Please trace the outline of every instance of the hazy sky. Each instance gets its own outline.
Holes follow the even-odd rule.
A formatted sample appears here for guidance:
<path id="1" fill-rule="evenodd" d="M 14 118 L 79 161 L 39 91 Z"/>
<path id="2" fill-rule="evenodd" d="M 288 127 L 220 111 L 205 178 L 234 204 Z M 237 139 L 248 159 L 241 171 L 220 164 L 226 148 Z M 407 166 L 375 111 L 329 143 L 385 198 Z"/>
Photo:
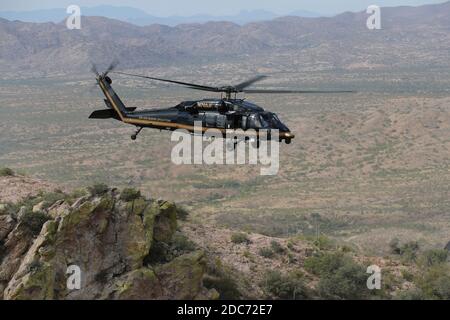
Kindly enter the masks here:
<path id="1" fill-rule="evenodd" d="M 283 14 L 298 10 L 307 10 L 325 14 L 338 13 L 345 11 L 359 11 L 373 4 L 381 6 L 416 5 L 446 2 L 442 0 L 343 0 L 232 0 L 219 1 L 215 0 L 104 0 L 5 0 L 0 0 L 0 11 L 6 11 L 11 10 L 18 11 L 66 7 L 71 4 L 76 4 L 82 6 L 94 6 L 104 4 L 119 6 L 129 6 L 141 9 L 151 14 L 160 16 L 179 15 L 191 15 L 204 13 L 216 15 L 220 15 L 235 14 L 242 10 L 262 9 L 274 12 L 279 14 Z"/>

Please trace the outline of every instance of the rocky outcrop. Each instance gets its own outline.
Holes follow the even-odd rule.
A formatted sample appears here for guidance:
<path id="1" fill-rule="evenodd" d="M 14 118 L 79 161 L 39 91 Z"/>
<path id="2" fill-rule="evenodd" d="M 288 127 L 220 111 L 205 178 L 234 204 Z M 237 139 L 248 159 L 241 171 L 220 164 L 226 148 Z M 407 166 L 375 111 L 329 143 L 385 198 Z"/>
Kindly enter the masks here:
<path id="1" fill-rule="evenodd" d="M 169 243 L 177 229 L 177 209 L 174 204 L 163 201 L 151 201 L 141 197 L 131 201 L 120 200 L 120 194 L 113 190 L 99 196 L 87 195 L 77 199 L 58 201 L 43 212 L 39 208 L 15 217 L 8 214 L 0 215 L 0 296 L 4 299 L 176 299 L 217 298 L 217 291 L 204 289 L 202 282 L 206 266 L 205 257 L 203 251 L 195 251 L 177 256 L 171 262 L 148 264 L 146 259 L 151 253 L 155 243 Z M 29 219 L 35 218 L 34 214 L 46 217 L 38 235 L 33 233 Z M 78 275 L 78 270 L 80 277 L 80 289 L 74 288 L 67 284 Z"/>

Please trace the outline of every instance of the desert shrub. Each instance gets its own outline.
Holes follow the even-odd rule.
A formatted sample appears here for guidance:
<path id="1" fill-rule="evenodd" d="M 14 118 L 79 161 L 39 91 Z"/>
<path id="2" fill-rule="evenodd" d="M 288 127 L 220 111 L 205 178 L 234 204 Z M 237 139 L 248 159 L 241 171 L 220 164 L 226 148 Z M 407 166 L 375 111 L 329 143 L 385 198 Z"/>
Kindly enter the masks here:
<path id="1" fill-rule="evenodd" d="M 318 285 L 318 289 L 321 296 L 325 298 L 336 299 L 362 299 L 366 297 L 368 293 L 368 290 L 366 286 L 367 275 L 363 267 L 354 263 L 347 262 L 342 266 L 331 274 L 328 275 L 321 278 Z"/>
<path id="2" fill-rule="evenodd" d="M 414 280 L 414 274 L 407 270 L 403 270 L 402 269 L 401 274 L 403 278 L 404 279 L 409 282 L 415 281 Z"/>
<path id="3" fill-rule="evenodd" d="M 14 176 L 14 171 L 12 169 L 8 168 L 0 168 L 0 176 L 3 177 L 10 176 Z"/>
<path id="4" fill-rule="evenodd" d="M 365 268 L 355 262 L 349 257 L 339 252 L 337 253 L 324 253 L 308 258 L 305 262 L 305 268 L 310 272 L 319 276 L 318 290 L 321 297 L 331 299 L 361 299 L 366 297 L 369 292 L 366 285 L 367 277 Z"/>
<path id="5" fill-rule="evenodd" d="M 248 259 L 252 262 L 256 261 L 255 260 L 254 256 L 253 255 L 249 250 L 245 250 L 242 254 L 244 257 Z"/>
<path id="6" fill-rule="evenodd" d="M 420 278 L 416 281 L 419 288 L 423 293 L 426 299 L 433 299 L 450 300 L 450 266 L 443 264 L 431 267 L 424 272 Z"/>
<path id="7" fill-rule="evenodd" d="M 448 256 L 449 252 L 447 250 L 441 249 L 432 249 L 424 252 L 420 260 L 425 266 L 429 267 L 437 265 L 444 263 L 448 260 Z"/>
<path id="8" fill-rule="evenodd" d="M 235 244 L 248 244 L 250 243 L 250 239 L 248 238 L 247 234 L 243 233 L 233 233 L 231 237 L 231 241 Z"/>
<path id="9" fill-rule="evenodd" d="M 140 191 L 132 188 L 126 188 L 122 190 L 120 197 L 121 200 L 128 202 L 135 200 L 141 197 L 141 195 Z"/>
<path id="10" fill-rule="evenodd" d="M 291 253 L 290 252 L 287 254 L 288 262 L 288 263 L 293 264 L 293 263 L 297 262 L 297 260 L 295 256 Z"/>
<path id="11" fill-rule="evenodd" d="M 311 273 L 319 276 L 323 275 L 327 275 L 331 273 L 341 267 L 345 262 L 345 256 L 341 253 L 337 252 L 335 253 L 321 253 L 313 256 L 306 259 L 304 265 L 306 270 Z"/>
<path id="12" fill-rule="evenodd" d="M 189 215 L 189 213 L 185 208 L 177 206 L 177 219 L 181 220 L 182 221 L 186 221 Z"/>
<path id="13" fill-rule="evenodd" d="M 425 297 L 423 292 L 419 289 L 415 288 L 415 289 L 404 290 L 404 291 L 399 292 L 395 298 L 397 300 L 425 300 Z"/>
<path id="14" fill-rule="evenodd" d="M 169 262 L 177 257 L 190 252 L 196 250 L 196 245 L 183 234 L 177 231 L 169 243 L 158 241 L 153 241 L 151 248 L 148 255 L 144 260 L 144 264 L 151 265 Z"/>
<path id="15" fill-rule="evenodd" d="M 38 235 L 40 232 L 44 223 L 51 219 L 50 218 L 49 216 L 43 212 L 34 212 L 27 210 L 21 218 L 21 222 L 22 222 L 24 226 L 28 228 L 30 232 L 34 235 Z"/>
<path id="16" fill-rule="evenodd" d="M 81 198 L 90 194 L 92 194 L 91 191 L 88 190 L 88 188 L 80 188 L 82 189 L 77 189 L 73 191 L 65 197 L 65 201 L 67 201 L 69 205 L 71 205 L 77 200 L 80 198 Z"/>
<path id="17" fill-rule="evenodd" d="M 287 274 L 285 275 L 278 271 L 268 271 L 265 275 L 262 285 L 267 292 L 279 299 L 288 300 L 298 300 L 307 298 L 307 290 L 305 285 L 301 274 L 293 273 Z"/>
<path id="18" fill-rule="evenodd" d="M 27 267 L 28 272 L 34 273 L 41 269 L 43 265 L 43 263 L 41 261 L 37 260 L 33 260 Z"/>
<path id="19" fill-rule="evenodd" d="M 271 248 L 274 253 L 279 254 L 284 254 L 286 250 L 280 243 L 274 240 L 272 241 L 271 242 Z"/>
<path id="20" fill-rule="evenodd" d="M 274 253 L 270 248 L 265 247 L 260 249 L 259 250 L 259 255 L 265 258 L 271 259 L 273 258 L 275 254 Z"/>
<path id="21" fill-rule="evenodd" d="M 203 282 L 204 286 L 209 289 L 216 289 L 219 293 L 219 299 L 224 300 L 237 300 L 241 299 L 242 295 L 238 287 L 237 281 L 235 279 L 235 275 L 238 275 L 230 269 L 223 265 L 222 261 L 218 258 L 213 261 L 207 264 L 207 275 L 204 277 Z"/>
<path id="22" fill-rule="evenodd" d="M 230 276 L 222 274 L 222 275 L 218 277 L 206 276 L 203 280 L 203 284 L 206 288 L 211 289 L 216 289 L 219 294 L 219 299 L 224 300 L 238 300 L 241 298 L 241 294 L 238 288 L 235 280 Z"/>
<path id="23" fill-rule="evenodd" d="M 316 247 L 320 250 L 325 250 L 332 249 L 334 245 L 333 241 L 327 237 L 322 235 L 315 239 L 314 240 L 313 242 Z"/>
<path id="24" fill-rule="evenodd" d="M 395 238 L 391 240 L 389 244 L 390 250 L 392 254 L 397 254 L 399 255 L 401 253 L 400 248 L 400 240 L 397 238 Z"/>
<path id="25" fill-rule="evenodd" d="M 411 241 L 401 245 L 399 239 L 395 238 L 390 242 L 389 246 L 390 246 L 391 253 L 398 255 L 400 255 L 405 262 L 411 262 L 416 261 L 417 258 L 417 254 L 420 248 L 420 247 L 417 241 Z"/>
<path id="26" fill-rule="evenodd" d="M 293 243 L 292 239 L 288 241 L 287 245 L 288 249 L 293 250 L 295 249 L 294 243 Z"/>
<path id="27" fill-rule="evenodd" d="M 405 244 L 400 247 L 400 253 L 402 257 L 403 260 L 407 262 L 412 262 L 416 261 L 417 257 L 417 254 L 420 248 L 420 247 L 417 241 L 412 241 Z"/>
<path id="28" fill-rule="evenodd" d="M 179 252 L 183 252 L 184 253 L 193 251 L 197 248 L 196 247 L 195 243 L 190 240 L 184 235 L 180 233 L 176 233 L 173 237 L 171 244 L 171 250 L 175 250 Z"/>
<path id="29" fill-rule="evenodd" d="M 87 188 L 89 192 L 92 196 L 100 196 L 108 192 L 109 187 L 106 184 L 102 183 L 97 183 Z"/>

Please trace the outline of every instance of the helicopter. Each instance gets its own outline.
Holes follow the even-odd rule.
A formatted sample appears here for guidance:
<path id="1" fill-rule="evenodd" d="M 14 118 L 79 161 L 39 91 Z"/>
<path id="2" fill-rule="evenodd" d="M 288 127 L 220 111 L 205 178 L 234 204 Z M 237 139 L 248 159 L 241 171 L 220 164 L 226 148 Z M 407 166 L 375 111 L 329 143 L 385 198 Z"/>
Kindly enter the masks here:
<path id="1" fill-rule="evenodd" d="M 203 135 L 208 130 L 213 128 L 219 130 L 224 136 L 227 131 L 234 131 L 253 132 L 257 136 L 253 138 L 259 142 L 260 131 L 265 130 L 269 132 L 267 139 L 271 139 L 269 131 L 275 129 L 279 131 L 278 138 L 280 142 L 291 143 L 295 136 L 291 131 L 279 118 L 275 113 L 265 110 L 261 107 L 244 99 L 237 99 L 238 93 L 257 94 L 289 94 L 322 93 L 348 93 L 353 91 L 315 91 L 293 90 L 247 89 L 253 84 L 268 77 L 259 75 L 239 84 L 217 87 L 203 85 L 122 72 L 113 71 L 118 63 L 112 63 L 103 73 L 99 73 L 94 64 L 92 70 L 96 76 L 97 83 L 105 97 L 104 102 L 108 109 L 94 111 L 88 118 L 93 119 L 114 119 L 137 127 L 136 131 L 130 138 L 135 141 L 143 128 L 150 128 L 173 131 L 179 129 L 183 129 L 193 134 L 196 128 L 195 123 L 202 122 L 201 131 Z M 140 78 L 179 85 L 192 89 L 210 92 L 221 93 L 221 99 L 207 99 L 188 101 L 184 101 L 173 107 L 147 110 L 136 110 L 136 108 L 126 107 L 112 87 L 111 73 Z"/>

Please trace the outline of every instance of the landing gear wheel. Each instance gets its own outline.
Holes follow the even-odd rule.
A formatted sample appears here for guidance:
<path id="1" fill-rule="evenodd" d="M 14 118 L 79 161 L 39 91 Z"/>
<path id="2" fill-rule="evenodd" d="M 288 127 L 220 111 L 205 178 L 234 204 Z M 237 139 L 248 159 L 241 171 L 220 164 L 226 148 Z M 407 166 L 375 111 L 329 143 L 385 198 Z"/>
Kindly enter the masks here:
<path id="1" fill-rule="evenodd" d="M 135 134 L 132 135 L 131 138 L 133 141 L 137 139 L 138 134 L 140 133 L 143 128 L 144 127 L 140 127 L 135 133 Z"/>
<path id="2" fill-rule="evenodd" d="M 285 139 L 285 143 L 289 145 L 290 143 L 291 145 L 291 139 Z"/>

